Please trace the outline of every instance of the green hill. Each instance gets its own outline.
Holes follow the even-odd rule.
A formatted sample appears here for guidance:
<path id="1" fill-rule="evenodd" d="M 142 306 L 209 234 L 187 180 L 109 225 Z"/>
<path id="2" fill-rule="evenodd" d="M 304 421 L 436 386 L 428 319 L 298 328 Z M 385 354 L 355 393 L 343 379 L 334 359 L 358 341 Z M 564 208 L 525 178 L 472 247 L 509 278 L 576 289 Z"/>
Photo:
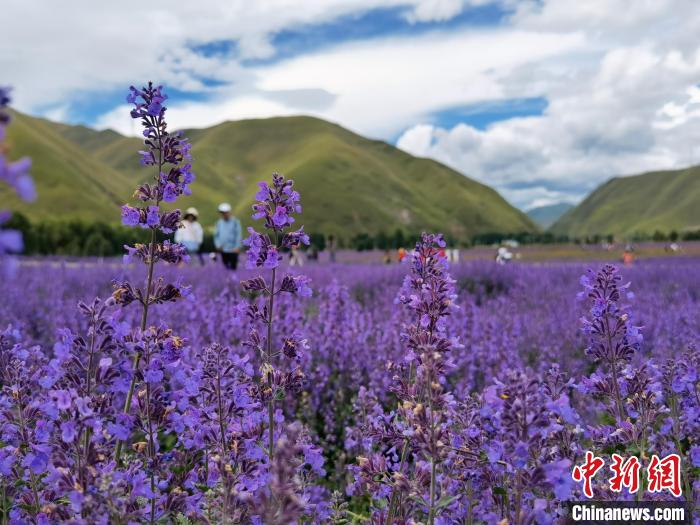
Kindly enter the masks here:
<path id="1" fill-rule="evenodd" d="M 543 229 L 547 229 L 563 215 L 575 206 L 571 204 L 567 203 L 558 203 L 554 204 L 542 206 L 530 209 L 526 213 L 530 219 L 531 219 Z"/>
<path id="2" fill-rule="evenodd" d="M 33 203 L 25 203 L 17 198 L 7 186 L 0 184 L 0 200 L 3 208 L 19 211 L 32 218 L 85 218 L 109 220 L 108 214 L 113 213 L 124 199 L 126 188 L 133 184 L 127 175 L 115 170 L 96 159 L 62 133 L 57 132 L 55 124 L 42 120 L 15 113 L 12 125 L 8 129 L 9 158 L 13 159 L 26 155 L 32 157 L 32 171 L 38 191 L 38 200 Z"/>
<path id="3" fill-rule="evenodd" d="M 700 165 L 680 170 L 652 172 L 634 176 L 613 178 L 599 187 L 577 206 L 568 212 L 552 225 L 550 232 L 576 237 L 598 234 L 634 235 L 638 233 L 649 235 L 658 230 L 662 232 L 693 230 L 700 229 Z"/>
<path id="4" fill-rule="evenodd" d="M 206 227 L 216 220 L 216 204 L 229 200 L 238 216 L 247 222 L 257 182 L 278 171 L 295 180 L 304 206 L 303 223 L 308 231 L 332 233 L 345 237 L 358 233 L 390 232 L 400 228 L 409 233 L 425 229 L 441 231 L 465 240 L 478 233 L 535 231 L 536 227 L 524 214 L 511 206 L 494 190 L 432 160 L 416 158 L 384 142 L 369 140 L 331 123 L 311 117 L 285 117 L 228 122 L 210 128 L 185 131 L 193 144 L 194 168 L 198 178 L 193 186 L 194 195 L 178 202 L 179 207 L 196 206 Z M 97 131 L 81 126 L 69 126 L 19 114 L 8 130 L 12 156 L 30 155 L 34 160 L 33 172 L 40 196 L 37 203 L 25 205 L 14 199 L 10 205 L 34 219 L 53 217 L 78 217 L 91 220 L 119 221 L 118 206 L 132 194 L 136 184 L 151 174 L 139 164 L 140 139 L 123 136 L 113 131 Z"/>

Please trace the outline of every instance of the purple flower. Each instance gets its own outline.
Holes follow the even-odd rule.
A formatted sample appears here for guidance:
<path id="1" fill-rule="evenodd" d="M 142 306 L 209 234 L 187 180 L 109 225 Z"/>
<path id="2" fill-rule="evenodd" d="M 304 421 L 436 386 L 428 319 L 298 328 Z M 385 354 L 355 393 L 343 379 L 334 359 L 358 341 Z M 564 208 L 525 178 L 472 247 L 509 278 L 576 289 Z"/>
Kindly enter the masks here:
<path id="1" fill-rule="evenodd" d="M 140 224 L 141 218 L 141 213 L 139 209 L 125 204 L 121 207 L 121 211 L 122 223 L 127 226 L 136 226 Z"/>
<path id="2" fill-rule="evenodd" d="M 318 476 L 325 476 L 325 471 L 323 467 L 324 463 L 324 459 L 320 449 L 316 447 L 309 445 L 303 446 L 304 460 L 310 467 Z"/>
<path id="3" fill-rule="evenodd" d="M 61 433 L 61 437 L 63 441 L 67 443 L 71 443 L 75 440 L 77 433 L 77 429 L 74 421 L 69 420 L 64 422 L 60 424 Z"/>
<path id="4" fill-rule="evenodd" d="M 12 472 L 12 469 L 15 463 L 16 456 L 14 447 L 10 446 L 5 446 L 0 449 L 0 473 L 4 476 L 10 476 Z"/>
<path id="5" fill-rule="evenodd" d="M 271 197 L 270 189 L 267 183 L 263 181 L 257 183 L 260 189 L 255 196 L 256 200 L 261 201 L 265 201 Z"/>
<path id="6" fill-rule="evenodd" d="M 176 185 L 171 182 L 165 184 L 163 191 L 163 200 L 166 202 L 173 202 L 177 200 L 179 193 Z"/>
<path id="7" fill-rule="evenodd" d="M 28 156 L 12 163 L 5 155 L 5 148 L 3 143 L 6 134 L 5 129 L 11 121 L 10 113 L 5 110 L 10 101 L 10 88 L 0 86 L 0 180 L 12 187 L 21 199 L 30 202 L 36 200 L 36 192 L 33 180 L 28 172 L 31 166 L 31 160 Z M 0 229 L 0 257 L 8 253 L 20 252 L 23 248 L 21 233 L 13 230 L 7 231 Z M 13 259 L 3 259 L 0 263 L 0 272 L 8 276 L 16 270 L 16 264 Z M 0 225 L 10 217 L 7 212 L 0 210 Z"/>
<path id="8" fill-rule="evenodd" d="M 310 240 L 308 235 L 304 231 L 303 225 L 299 230 L 287 232 L 284 237 L 282 243 L 283 247 L 288 248 L 299 247 L 301 244 L 308 245 L 310 244 Z"/>
<path id="9" fill-rule="evenodd" d="M 544 468 L 547 480 L 552 486 L 555 497 L 560 501 L 567 501 L 570 497 L 574 484 L 571 474 L 571 462 L 568 458 L 546 464 Z"/>
<path id="10" fill-rule="evenodd" d="M 269 269 L 273 269 L 279 266 L 280 257 L 277 250 L 277 247 L 273 246 L 269 246 L 266 252 L 263 267 Z"/>
<path id="11" fill-rule="evenodd" d="M 154 493 L 150 487 L 150 482 L 145 472 L 141 471 L 133 473 L 130 480 L 131 492 L 134 497 L 140 497 L 148 499 L 155 497 Z"/>
<path id="12" fill-rule="evenodd" d="M 292 276 L 287 275 L 283 279 L 280 287 L 280 291 L 295 294 L 297 294 L 302 297 L 312 297 L 312 290 L 309 285 L 311 280 L 307 277 L 302 275 Z"/>
<path id="13" fill-rule="evenodd" d="M 48 466 L 49 458 L 47 451 L 43 447 L 33 446 L 30 452 L 27 453 L 22 463 L 26 467 L 30 469 L 35 474 L 43 474 L 46 470 Z"/>
<path id="14" fill-rule="evenodd" d="M 28 202 L 33 202 L 36 198 L 36 191 L 33 180 L 28 173 L 32 163 L 28 157 L 23 158 L 15 162 L 10 162 L 0 153 L 0 179 L 13 187 L 20 198 Z"/>
<path id="15" fill-rule="evenodd" d="M 23 239 L 21 233 L 15 230 L 0 230 L 0 254 L 7 253 L 18 253 L 22 251 L 23 247 Z"/>
<path id="16" fill-rule="evenodd" d="M 147 369 L 144 373 L 144 378 L 146 382 L 151 383 L 160 383 L 163 379 L 163 371 L 158 369 Z"/>
<path id="17" fill-rule="evenodd" d="M 265 219 L 265 227 L 272 230 L 281 231 L 295 222 L 294 213 L 301 213 L 301 207 L 299 201 L 300 197 L 298 192 L 292 190 L 293 181 L 285 179 L 281 174 L 273 173 L 273 185 L 271 186 L 264 182 L 259 183 L 260 188 L 256 195 L 257 202 L 253 205 L 253 218 L 257 220 L 261 219 Z"/>
<path id="18" fill-rule="evenodd" d="M 294 221 L 287 214 L 287 210 L 285 206 L 278 206 L 272 218 L 273 224 L 279 228 L 282 228 L 290 224 Z"/>
<path id="19" fill-rule="evenodd" d="M 114 423 L 107 423 L 107 430 L 109 434 L 120 440 L 126 440 L 130 435 L 129 429 L 124 425 L 116 422 Z"/>
<path id="20" fill-rule="evenodd" d="M 154 98 L 149 104 L 147 111 L 150 116 L 160 116 L 163 109 L 162 100 Z"/>
<path id="21" fill-rule="evenodd" d="M 60 410 L 66 410 L 70 408 L 71 404 L 71 395 L 69 391 L 63 390 L 52 390 L 51 394 L 56 406 Z"/>
<path id="22" fill-rule="evenodd" d="M 695 467 L 700 467 L 700 445 L 693 445 L 690 450 L 691 464 Z"/>
<path id="23" fill-rule="evenodd" d="M 157 227 L 160 223 L 159 206 L 148 206 L 146 214 L 146 226 L 151 227 Z"/>

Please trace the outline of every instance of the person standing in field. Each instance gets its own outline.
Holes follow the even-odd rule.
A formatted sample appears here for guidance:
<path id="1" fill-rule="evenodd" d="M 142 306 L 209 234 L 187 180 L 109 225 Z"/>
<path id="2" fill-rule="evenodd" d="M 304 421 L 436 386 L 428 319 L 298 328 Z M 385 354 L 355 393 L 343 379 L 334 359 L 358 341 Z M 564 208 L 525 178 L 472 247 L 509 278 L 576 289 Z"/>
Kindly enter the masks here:
<path id="1" fill-rule="evenodd" d="M 193 207 L 189 207 L 186 211 L 180 228 L 176 230 L 174 237 L 174 242 L 184 245 L 190 257 L 197 253 L 200 264 L 204 265 L 204 260 L 200 250 L 203 240 L 203 229 L 201 225 L 198 221 L 198 211 Z"/>
<path id="2" fill-rule="evenodd" d="M 402 263 L 405 258 L 407 254 L 405 248 L 401 247 L 399 247 L 397 253 L 397 259 L 399 263 Z"/>
<path id="3" fill-rule="evenodd" d="M 460 255 L 459 248 L 455 247 L 447 251 L 449 256 L 448 258 L 451 263 L 458 263 L 459 261 Z"/>
<path id="4" fill-rule="evenodd" d="M 299 249 L 298 246 L 294 246 L 290 249 L 289 262 L 289 266 L 299 266 L 299 267 L 303 266 L 304 262 L 303 258 Z"/>
<path id="5" fill-rule="evenodd" d="M 628 244 L 625 249 L 623 255 L 623 264 L 626 266 L 630 266 L 633 264 L 634 260 L 634 250 L 631 245 Z"/>
<path id="6" fill-rule="evenodd" d="M 231 215 L 231 207 L 229 203 L 221 203 L 218 208 L 220 217 L 215 226 L 214 243 L 216 250 L 221 253 L 222 260 L 224 265 L 227 269 L 236 270 L 242 242 L 242 229 L 240 221 Z"/>

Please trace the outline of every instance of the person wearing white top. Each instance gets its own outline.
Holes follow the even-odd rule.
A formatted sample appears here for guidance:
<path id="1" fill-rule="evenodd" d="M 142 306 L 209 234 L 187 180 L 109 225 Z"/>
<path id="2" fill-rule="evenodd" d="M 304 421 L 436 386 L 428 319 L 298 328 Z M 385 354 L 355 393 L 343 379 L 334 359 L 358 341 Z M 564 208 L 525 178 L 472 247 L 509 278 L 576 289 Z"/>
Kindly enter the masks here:
<path id="1" fill-rule="evenodd" d="M 198 212 L 196 208 L 190 207 L 186 211 L 180 227 L 175 233 L 174 241 L 183 245 L 191 256 L 197 254 L 201 264 L 203 264 L 203 258 L 200 250 L 203 240 L 203 229 L 201 225 L 198 221 Z"/>

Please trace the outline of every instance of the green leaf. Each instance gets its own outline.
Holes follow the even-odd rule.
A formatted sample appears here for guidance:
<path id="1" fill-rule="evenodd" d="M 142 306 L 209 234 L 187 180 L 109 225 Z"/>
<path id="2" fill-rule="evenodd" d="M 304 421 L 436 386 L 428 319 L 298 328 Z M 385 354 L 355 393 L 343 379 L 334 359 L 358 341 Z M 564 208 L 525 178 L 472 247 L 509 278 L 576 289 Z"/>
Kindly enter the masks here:
<path id="1" fill-rule="evenodd" d="M 447 507 L 455 501 L 459 499 L 461 497 L 457 496 L 449 496 L 447 495 L 439 499 L 435 506 L 436 510 L 441 510 Z"/>

